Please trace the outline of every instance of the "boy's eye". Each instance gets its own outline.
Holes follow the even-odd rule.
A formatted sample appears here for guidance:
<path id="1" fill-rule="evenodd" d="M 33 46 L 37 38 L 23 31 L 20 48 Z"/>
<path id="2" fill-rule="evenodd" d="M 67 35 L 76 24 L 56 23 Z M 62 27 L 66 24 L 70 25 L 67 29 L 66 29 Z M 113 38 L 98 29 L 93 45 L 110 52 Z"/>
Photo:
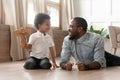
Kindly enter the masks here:
<path id="1" fill-rule="evenodd" d="M 50 26 L 50 24 L 47 24 L 47 26 Z"/>

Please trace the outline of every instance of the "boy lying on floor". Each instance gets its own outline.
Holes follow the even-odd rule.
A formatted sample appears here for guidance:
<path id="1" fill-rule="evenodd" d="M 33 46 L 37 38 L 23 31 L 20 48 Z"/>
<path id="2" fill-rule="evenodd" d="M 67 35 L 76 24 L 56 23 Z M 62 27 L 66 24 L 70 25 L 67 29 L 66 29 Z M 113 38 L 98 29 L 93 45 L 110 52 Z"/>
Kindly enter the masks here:
<path id="1" fill-rule="evenodd" d="M 50 69 L 52 65 L 53 69 L 57 67 L 58 67 L 55 60 L 55 55 L 53 49 L 54 44 L 52 38 L 46 33 L 49 31 L 50 27 L 50 16 L 46 14 L 40 13 L 36 15 L 34 22 L 34 24 L 37 30 L 37 32 L 32 34 L 29 39 L 28 43 L 25 47 L 26 49 L 30 49 L 31 50 L 30 55 L 30 56 L 26 61 L 24 65 L 24 68 L 27 69 Z M 50 63 L 49 58 L 49 53 L 51 54 L 52 62 L 52 64 Z"/>
<path id="2" fill-rule="evenodd" d="M 120 57 L 116 56 L 113 55 L 109 53 L 104 50 L 104 40 L 100 35 L 93 33 L 87 32 L 87 24 L 86 20 L 80 17 L 75 17 L 71 22 L 69 31 L 70 33 L 69 35 L 64 38 L 64 39 L 61 55 L 61 60 L 60 64 L 61 68 L 65 70 L 70 70 L 68 71 L 72 70 L 72 68 L 73 64 L 69 62 L 71 55 L 76 60 L 76 64 L 78 68 L 80 71 L 96 69 L 105 68 L 107 65 L 107 67 L 114 66 L 120 66 Z"/>

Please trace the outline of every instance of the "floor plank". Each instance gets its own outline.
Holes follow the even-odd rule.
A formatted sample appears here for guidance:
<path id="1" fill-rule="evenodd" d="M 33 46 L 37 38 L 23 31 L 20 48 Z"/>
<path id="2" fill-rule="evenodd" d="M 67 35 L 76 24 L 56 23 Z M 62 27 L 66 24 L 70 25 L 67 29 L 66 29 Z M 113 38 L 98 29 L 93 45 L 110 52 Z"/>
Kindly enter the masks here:
<path id="1" fill-rule="evenodd" d="M 14 62 L 0 63 L 0 80 L 120 80 L 120 67 L 113 67 L 100 70 L 83 71 L 78 71 L 76 67 L 73 67 L 75 68 L 71 71 L 66 71 L 59 69 L 53 70 L 55 71 L 45 70 L 25 70 L 23 67 L 24 61 L 17 61 L 19 62 Z"/>

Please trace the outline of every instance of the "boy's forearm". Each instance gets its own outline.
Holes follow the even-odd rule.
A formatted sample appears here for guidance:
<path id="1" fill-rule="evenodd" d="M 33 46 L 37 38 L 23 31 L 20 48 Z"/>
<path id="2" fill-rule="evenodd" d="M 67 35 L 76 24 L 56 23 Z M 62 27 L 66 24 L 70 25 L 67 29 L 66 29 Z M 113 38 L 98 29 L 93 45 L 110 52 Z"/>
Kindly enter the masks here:
<path id="1" fill-rule="evenodd" d="M 32 48 L 32 44 L 26 44 L 25 49 L 30 53 Z"/>
<path id="2" fill-rule="evenodd" d="M 26 44 L 25 48 L 27 49 L 31 49 L 32 48 L 32 44 Z"/>
<path id="3" fill-rule="evenodd" d="M 52 60 L 52 62 L 56 64 L 54 51 L 52 46 L 51 48 L 50 46 L 50 52 Z"/>

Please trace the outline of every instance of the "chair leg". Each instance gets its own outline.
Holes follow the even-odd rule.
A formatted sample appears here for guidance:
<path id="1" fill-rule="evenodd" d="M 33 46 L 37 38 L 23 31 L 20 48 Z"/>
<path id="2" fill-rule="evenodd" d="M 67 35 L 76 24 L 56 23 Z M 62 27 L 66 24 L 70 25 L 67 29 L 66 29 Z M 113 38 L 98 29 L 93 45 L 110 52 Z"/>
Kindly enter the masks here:
<path id="1" fill-rule="evenodd" d="M 117 48 L 114 48 L 114 55 L 116 55 Z"/>

